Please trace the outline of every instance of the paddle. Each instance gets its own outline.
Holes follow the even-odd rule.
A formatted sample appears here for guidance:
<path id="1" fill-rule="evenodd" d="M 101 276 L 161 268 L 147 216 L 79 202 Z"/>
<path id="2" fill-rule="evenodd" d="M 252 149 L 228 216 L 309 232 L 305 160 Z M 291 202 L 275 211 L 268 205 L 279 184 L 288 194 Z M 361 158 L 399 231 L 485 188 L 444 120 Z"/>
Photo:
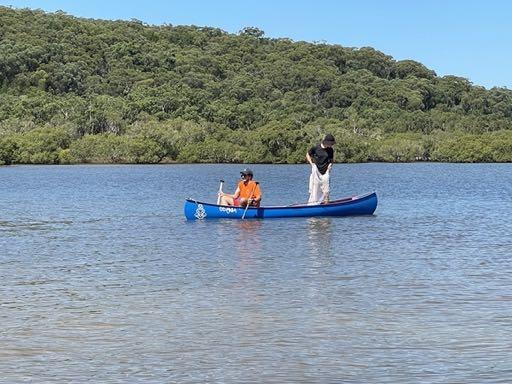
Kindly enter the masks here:
<path id="1" fill-rule="evenodd" d="M 220 184 L 218 194 L 217 205 L 220 205 L 222 189 L 223 187 L 224 180 L 220 180 Z"/>
<path id="2" fill-rule="evenodd" d="M 256 187 L 259 183 L 260 182 L 255 182 L 255 184 L 250 195 L 246 205 L 245 208 L 242 218 L 243 220 L 245 217 L 246 213 L 249 206 L 249 199 L 250 201 L 252 197 Z"/>

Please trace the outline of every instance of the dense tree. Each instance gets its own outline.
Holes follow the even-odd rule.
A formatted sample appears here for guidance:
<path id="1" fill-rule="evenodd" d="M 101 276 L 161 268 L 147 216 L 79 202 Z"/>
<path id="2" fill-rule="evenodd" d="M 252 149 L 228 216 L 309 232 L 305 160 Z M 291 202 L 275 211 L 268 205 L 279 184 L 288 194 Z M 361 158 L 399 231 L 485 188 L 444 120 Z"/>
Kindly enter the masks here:
<path id="1" fill-rule="evenodd" d="M 258 27 L 245 27 L 237 34 L 229 34 L 217 28 L 167 25 L 149 26 L 138 20 L 108 21 L 75 18 L 62 12 L 49 13 L 0 7 L 0 164 L 26 163 L 119 162 L 304 162 L 304 152 L 328 130 L 338 137 L 337 161 L 510 161 L 510 133 L 512 129 L 512 91 L 505 88 L 487 89 L 473 85 L 466 79 L 455 76 L 441 76 L 412 59 L 398 61 L 370 47 L 350 48 L 322 43 L 294 42 L 287 38 L 270 39 Z"/>

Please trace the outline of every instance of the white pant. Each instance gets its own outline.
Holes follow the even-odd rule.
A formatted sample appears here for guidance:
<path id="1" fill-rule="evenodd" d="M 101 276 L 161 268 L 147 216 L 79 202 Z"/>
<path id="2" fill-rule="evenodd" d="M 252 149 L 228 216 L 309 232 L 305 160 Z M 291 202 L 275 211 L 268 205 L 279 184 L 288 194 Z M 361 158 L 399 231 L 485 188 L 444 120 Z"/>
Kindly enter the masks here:
<path id="1" fill-rule="evenodd" d="M 317 166 L 313 163 L 311 173 L 309 181 L 309 197 L 308 204 L 318 204 L 325 200 L 328 196 L 330 191 L 330 172 L 329 170 L 323 175 L 319 172 Z"/>

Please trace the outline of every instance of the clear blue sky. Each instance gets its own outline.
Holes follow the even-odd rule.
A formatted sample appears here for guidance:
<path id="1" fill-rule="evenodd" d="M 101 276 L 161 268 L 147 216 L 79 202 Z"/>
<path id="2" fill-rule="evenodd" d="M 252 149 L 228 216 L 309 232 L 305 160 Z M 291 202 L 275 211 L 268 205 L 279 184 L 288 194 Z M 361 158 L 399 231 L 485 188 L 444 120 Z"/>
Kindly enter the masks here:
<path id="1" fill-rule="evenodd" d="M 194 25 L 217 27 L 234 34 L 246 26 L 254 26 L 264 30 L 267 37 L 287 37 L 294 40 L 321 41 L 349 47 L 371 46 L 399 60 L 410 59 L 419 61 L 440 75 L 455 75 L 467 78 L 475 84 L 487 87 L 500 86 L 512 89 L 512 51 L 509 46 L 512 39 L 512 1 L 500 0 L 477 1 L 473 0 L 358 0 L 354 1 L 318 0 L 309 1 L 295 0 L 259 0 L 255 1 L 215 0 L 163 0 L 129 1 L 89 0 L 77 1 L 41 0 L 0 0 L 1 5 L 50 11 L 60 10 L 75 16 L 106 19 L 138 19 L 150 24 Z"/>

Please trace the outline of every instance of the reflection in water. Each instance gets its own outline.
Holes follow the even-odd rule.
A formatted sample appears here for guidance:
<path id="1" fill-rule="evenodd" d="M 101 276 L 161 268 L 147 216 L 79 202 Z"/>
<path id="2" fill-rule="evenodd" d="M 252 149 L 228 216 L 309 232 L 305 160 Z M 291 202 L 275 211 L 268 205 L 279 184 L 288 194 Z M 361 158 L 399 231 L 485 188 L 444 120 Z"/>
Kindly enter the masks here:
<path id="1" fill-rule="evenodd" d="M 332 218 L 327 217 L 321 218 L 312 217 L 308 219 L 308 236 L 309 244 L 312 250 L 325 251 L 329 251 L 329 254 L 332 249 L 333 231 L 332 226 L 333 228 Z"/>
<path id="2" fill-rule="evenodd" d="M 261 250 L 261 244 L 262 220 L 236 220 L 233 227 L 237 235 L 236 240 L 236 247 L 239 255 L 245 258 L 249 258 Z"/>
<path id="3" fill-rule="evenodd" d="M 262 239 L 263 223 L 259 220 L 235 220 L 231 227 L 234 234 L 235 247 L 234 262 L 234 278 L 236 283 L 233 285 L 233 289 L 238 292 L 240 298 L 244 304 L 254 305 L 255 307 L 250 312 L 250 317 L 255 319 L 260 317 L 259 313 L 262 297 L 261 292 L 265 290 L 260 284 L 262 270 L 259 268 L 261 264 L 259 262 L 262 251 Z"/>
<path id="4" fill-rule="evenodd" d="M 235 222 L 235 226 L 243 230 L 248 231 L 251 233 L 255 233 L 259 231 L 262 226 L 262 220 L 255 219 L 249 220 L 245 219 L 247 220 L 236 220 Z"/>

